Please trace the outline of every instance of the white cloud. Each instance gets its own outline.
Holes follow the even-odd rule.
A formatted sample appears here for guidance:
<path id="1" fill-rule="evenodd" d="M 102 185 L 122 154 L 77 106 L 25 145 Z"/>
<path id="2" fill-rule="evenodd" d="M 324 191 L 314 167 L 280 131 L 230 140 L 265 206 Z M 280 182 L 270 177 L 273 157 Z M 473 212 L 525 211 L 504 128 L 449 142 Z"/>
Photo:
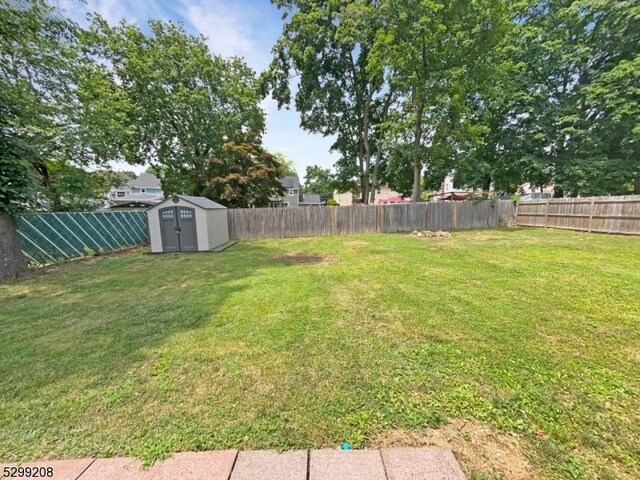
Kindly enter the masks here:
<path id="1" fill-rule="evenodd" d="M 197 2 L 183 0 L 184 11 L 183 15 L 197 32 L 206 37 L 209 48 L 212 52 L 225 57 L 235 56 L 244 57 L 246 62 L 257 71 L 264 70 L 269 60 L 269 52 L 270 46 L 259 45 L 252 33 L 256 30 L 251 26 L 258 21 L 255 9 L 245 8 L 239 3 L 216 1 L 205 1 L 201 0 Z"/>

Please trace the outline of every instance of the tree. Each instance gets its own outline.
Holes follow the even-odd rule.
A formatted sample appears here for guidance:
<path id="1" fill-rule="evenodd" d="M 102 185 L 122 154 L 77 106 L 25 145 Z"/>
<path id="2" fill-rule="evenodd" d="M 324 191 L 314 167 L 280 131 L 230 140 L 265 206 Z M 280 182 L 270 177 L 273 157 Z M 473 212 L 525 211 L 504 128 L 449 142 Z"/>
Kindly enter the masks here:
<path id="1" fill-rule="evenodd" d="M 48 185 L 49 177 L 48 163 L 75 157 L 78 162 L 86 160 L 78 148 L 80 136 L 75 119 L 79 102 L 75 86 L 81 72 L 84 60 L 79 54 L 77 41 L 78 29 L 74 23 L 63 17 L 43 0 L 20 2 L 0 0 L 0 239 L 0 280 L 17 277 L 25 268 L 20 249 L 15 218 L 22 211 L 31 207 L 35 202 L 38 184 Z"/>
<path id="2" fill-rule="evenodd" d="M 49 183 L 47 187 L 39 190 L 44 205 L 47 209 L 58 212 L 63 211 L 87 211 L 94 210 L 104 205 L 108 191 L 113 187 L 121 186 L 136 176 L 133 172 L 118 172 L 106 169 L 100 169 L 91 171 L 63 162 L 47 162 L 47 168 L 49 172 Z"/>
<path id="3" fill-rule="evenodd" d="M 261 146 L 261 139 L 259 135 L 253 132 L 238 132 L 233 140 L 224 144 L 220 155 L 209 158 L 199 180 L 205 186 L 202 192 L 205 197 L 216 199 L 231 208 L 266 207 L 272 197 L 282 195 L 284 190 L 279 180 L 283 176 L 282 165 Z"/>
<path id="4" fill-rule="evenodd" d="M 109 103 L 120 125 L 117 129 L 107 129 L 108 135 L 100 135 L 99 140 L 112 139 L 104 144 L 106 151 L 116 151 L 130 163 L 144 163 L 162 166 L 161 182 L 165 194 L 180 193 L 199 195 L 212 191 L 209 184 L 211 159 L 221 157 L 225 152 L 223 146 L 234 138 L 238 131 L 261 133 L 264 128 L 264 114 L 259 105 L 259 96 L 253 71 L 239 58 L 224 59 L 210 54 L 204 38 L 188 35 L 180 25 L 155 21 L 149 21 L 150 34 L 146 35 L 136 26 L 123 23 L 111 28 L 101 17 L 95 17 L 86 43 L 91 54 L 101 59 L 103 66 L 95 73 L 94 91 L 87 85 L 87 98 L 94 98 L 97 108 Z"/>
<path id="5" fill-rule="evenodd" d="M 512 192 L 522 183 L 529 182 L 538 187 L 554 183 L 556 195 L 597 195 L 626 193 L 631 191 L 633 180 L 638 174 L 638 143 L 632 139 L 639 111 L 637 87 L 640 32 L 639 8 L 632 2 L 556 0 L 530 0 L 514 3 L 512 33 L 507 40 L 502 65 L 509 65 L 511 85 L 484 105 L 484 120 L 491 130 L 483 146 L 468 156 L 465 166 L 465 178 L 470 181 L 479 170 L 501 190 Z"/>
<path id="6" fill-rule="evenodd" d="M 296 169 L 295 162 L 289 157 L 285 154 L 281 152 L 276 152 L 272 155 L 276 161 L 280 163 L 282 170 L 284 176 L 298 176 Z"/>
<path id="7" fill-rule="evenodd" d="M 9 86 L 5 84 L 4 79 L 0 79 L 0 282 L 9 279 L 15 278 L 23 272 L 26 266 L 25 262 L 22 256 L 15 218 L 17 213 L 29 204 L 35 191 L 36 177 L 32 164 L 28 159 L 33 155 L 28 146 L 17 132 L 16 123 L 16 113 L 12 108 L 12 103 L 8 97 Z"/>
<path id="8" fill-rule="evenodd" d="M 294 103 L 301 116 L 301 127 L 311 132 L 337 136 L 332 148 L 342 155 L 336 166 L 342 187 L 353 188 L 353 178 L 357 179 L 357 190 L 366 204 L 369 200 L 369 193 L 377 172 L 372 167 L 371 163 L 377 144 L 373 136 L 373 128 L 379 120 L 381 104 L 379 98 L 385 95 L 383 71 L 369 69 L 369 56 L 377 28 L 377 2 L 372 0 L 360 1 L 324 0 L 271 0 L 285 11 L 286 22 L 281 35 L 274 48 L 274 57 L 270 69 L 263 78 L 264 93 L 270 92 L 281 106 L 291 104 L 290 80 L 295 76 L 300 76 Z"/>
<path id="9" fill-rule="evenodd" d="M 323 168 L 316 165 L 306 167 L 306 171 L 303 192 L 306 193 L 312 193 L 331 196 L 335 188 L 335 179 L 329 168 Z"/>
<path id="10" fill-rule="evenodd" d="M 476 2 L 413 0 L 402 2 L 383 0 L 379 2 L 381 27 L 377 31 L 371 51 L 373 69 L 389 72 L 389 84 L 402 94 L 402 108 L 394 113 L 395 133 L 398 146 L 395 164 L 405 168 L 410 161 L 412 172 L 412 201 L 419 202 L 423 169 L 441 171 L 453 168 L 452 159 L 461 152 L 470 149 L 484 133 L 482 126 L 475 122 L 474 101 L 486 88 L 490 88 L 496 66 L 492 59 L 492 53 L 503 37 L 508 20 L 505 2 L 486 0 Z"/>

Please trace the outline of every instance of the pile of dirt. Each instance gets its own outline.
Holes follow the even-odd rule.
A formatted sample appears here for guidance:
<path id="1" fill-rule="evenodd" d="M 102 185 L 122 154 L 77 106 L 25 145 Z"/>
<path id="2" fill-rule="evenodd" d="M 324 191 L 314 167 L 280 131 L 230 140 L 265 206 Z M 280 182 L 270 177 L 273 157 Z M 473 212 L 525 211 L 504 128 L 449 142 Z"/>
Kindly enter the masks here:
<path id="1" fill-rule="evenodd" d="M 419 231 L 415 230 L 409 234 L 409 236 L 419 238 L 450 238 L 451 236 L 450 232 L 442 231 L 441 230 L 435 231 L 423 230 L 425 231 Z"/>
<path id="2" fill-rule="evenodd" d="M 393 430 L 385 433 L 372 441 L 371 447 L 382 448 L 436 446 L 451 449 L 467 475 L 471 478 L 479 477 L 502 478 L 506 480 L 535 480 L 542 477 L 531 464 L 523 453 L 521 441 L 518 437 L 499 432 L 491 427 L 480 422 L 465 422 L 461 420 L 455 420 L 437 429 L 428 429 L 421 431 Z"/>

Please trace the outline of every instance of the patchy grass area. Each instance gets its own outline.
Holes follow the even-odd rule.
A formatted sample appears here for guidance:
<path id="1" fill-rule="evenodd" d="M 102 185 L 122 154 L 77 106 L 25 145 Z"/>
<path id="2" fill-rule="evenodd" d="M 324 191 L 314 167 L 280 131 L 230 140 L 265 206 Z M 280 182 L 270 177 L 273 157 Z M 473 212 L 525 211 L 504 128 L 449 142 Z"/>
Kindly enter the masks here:
<path id="1" fill-rule="evenodd" d="M 221 254 L 145 255 L 139 252 L 63 267 L 59 270 L 0 287 L 0 457 L 4 460 L 122 455 L 158 459 L 175 451 L 224 448 L 282 448 L 333 447 L 346 440 L 359 448 L 406 438 L 429 438 L 430 429 L 441 427 L 465 441 L 498 437 L 548 478 L 639 478 L 640 469 L 640 238 L 521 229 L 455 233 L 450 239 L 412 238 L 402 234 L 242 242 Z M 482 463 L 464 465 L 474 478 L 517 478 L 513 473 L 483 469 L 490 457 Z M 466 421 L 474 430 L 450 428 Z"/>

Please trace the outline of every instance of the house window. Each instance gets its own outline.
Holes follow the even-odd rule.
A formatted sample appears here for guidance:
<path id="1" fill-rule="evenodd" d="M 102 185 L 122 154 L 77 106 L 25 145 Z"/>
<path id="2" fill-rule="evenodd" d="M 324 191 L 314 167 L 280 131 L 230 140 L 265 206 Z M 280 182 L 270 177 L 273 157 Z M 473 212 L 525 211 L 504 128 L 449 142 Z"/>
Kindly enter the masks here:
<path id="1" fill-rule="evenodd" d="M 123 197 L 125 196 L 125 192 L 123 191 L 117 191 L 116 194 L 117 197 Z"/>
<path id="2" fill-rule="evenodd" d="M 294 189 L 290 189 L 292 188 L 288 189 L 288 196 L 294 196 Z"/>

